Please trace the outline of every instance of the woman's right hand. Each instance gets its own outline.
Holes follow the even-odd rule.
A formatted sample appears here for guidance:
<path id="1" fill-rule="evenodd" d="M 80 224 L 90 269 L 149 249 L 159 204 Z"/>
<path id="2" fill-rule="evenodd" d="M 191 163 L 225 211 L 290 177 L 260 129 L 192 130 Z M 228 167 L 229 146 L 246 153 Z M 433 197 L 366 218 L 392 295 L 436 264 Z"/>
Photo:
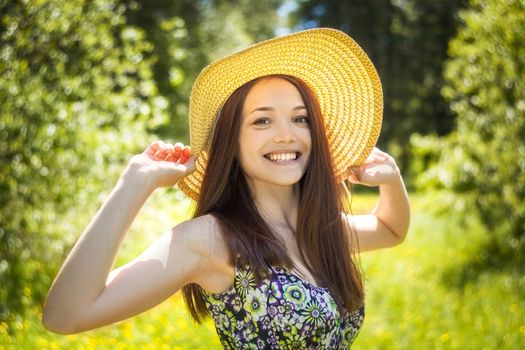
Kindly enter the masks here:
<path id="1" fill-rule="evenodd" d="M 195 170 L 195 159 L 191 154 L 190 146 L 185 146 L 181 143 L 172 144 L 161 141 L 156 141 L 147 147 L 145 151 L 132 157 L 125 172 L 125 176 L 136 176 L 144 178 L 151 182 L 154 188 L 161 187 L 172 187 L 181 179 Z"/>

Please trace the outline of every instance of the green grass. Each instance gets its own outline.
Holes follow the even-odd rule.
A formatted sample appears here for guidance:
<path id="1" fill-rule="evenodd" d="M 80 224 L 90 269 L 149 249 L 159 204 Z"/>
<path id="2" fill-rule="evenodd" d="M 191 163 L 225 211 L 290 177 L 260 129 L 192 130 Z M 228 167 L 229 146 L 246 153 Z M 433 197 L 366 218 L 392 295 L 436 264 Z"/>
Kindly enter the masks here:
<path id="1" fill-rule="evenodd" d="M 503 266 L 499 269 L 487 271 L 479 270 L 469 278 L 465 278 L 464 268 L 479 260 L 478 253 L 480 246 L 485 243 L 487 235 L 481 227 L 473 225 L 467 232 L 458 225 L 453 213 L 437 218 L 428 213 L 429 205 L 422 205 L 429 200 L 416 197 L 412 202 L 413 217 L 408 238 L 402 245 L 391 249 L 363 254 L 362 260 L 367 279 L 367 314 L 365 325 L 355 344 L 355 349 L 525 349 L 525 278 L 519 266 Z"/>
<path id="2" fill-rule="evenodd" d="M 428 199 L 423 196 L 412 196 L 413 217 L 408 238 L 402 245 L 391 249 L 364 253 L 361 258 L 366 278 L 367 306 L 365 323 L 352 349 L 525 349 L 525 278 L 522 268 L 510 265 L 490 270 L 471 270 L 465 275 L 463 267 L 476 260 L 480 245 L 485 242 L 487 235 L 481 227 L 474 226 L 468 231 L 461 229 L 452 214 L 437 218 L 428 212 Z M 179 293 L 161 305 L 133 319 L 115 325 L 73 336 L 60 336 L 47 332 L 40 324 L 40 308 L 35 308 L 29 316 L 14 323 L 12 329 L 8 329 L 6 324 L 0 324 L 0 349 L 221 349 L 211 321 L 196 327 L 187 315 Z M 137 255 L 158 236 L 188 215 L 190 203 L 176 192 L 159 192 L 152 197 L 138 217 L 124 243 L 117 263 L 121 264 Z M 376 200 L 373 195 L 358 195 L 353 200 L 354 213 L 367 212 Z M 29 294 L 32 286 L 26 286 Z"/>

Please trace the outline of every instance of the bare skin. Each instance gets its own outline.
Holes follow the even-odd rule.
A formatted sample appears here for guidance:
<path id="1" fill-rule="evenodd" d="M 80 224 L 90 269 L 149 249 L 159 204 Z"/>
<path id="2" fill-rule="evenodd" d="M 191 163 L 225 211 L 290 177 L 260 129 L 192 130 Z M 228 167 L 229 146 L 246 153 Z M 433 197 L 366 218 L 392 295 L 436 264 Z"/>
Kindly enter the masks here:
<path id="1" fill-rule="evenodd" d="M 183 222 L 164 234 L 137 258 L 114 270 L 113 265 L 122 241 L 141 207 L 154 190 L 164 187 L 170 187 L 196 167 L 188 148 L 180 144 L 172 145 L 157 140 L 141 154 L 132 157 L 112 192 L 79 238 L 58 274 L 49 292 L 43 312 L 43 323 L 51 331 L 66 334 L 76 333 L 114 323 L 141 313 L 160 303 L 189 283 L 195 283 L 212 292 L 220 292 L 232 285 L 234 270 L 228 263 L 228 253 L 215 219 L 208 215 Z M 300 118 L 305 112 L 297 108 L 302 102 L 290 84 L 279 79 L 268 79 L 254 85 L 247 97 L 243 112 L 243 121 L 239 144 L 247 152 L 243 169 L 253 169 L 248 180 L 255 196 L 254 200 L 262 215 L 285 239 L 291 256 L 299 265 L 296 242 L 290 234 L 297 217 L 296 177 L 301 175 L 301 164 L 294 164 L 294 175 L 288 176 L 288 172 L 276 173 L 276 168 L 269 172 L 258 157 L 261 153 L 299 148 L 306 158 L 309 153 L 309 132 Z M 350 181 L 380 188 L 380 195 L 376 208 L 369 214 L 346 218 L 358 236 L 361 251 L 393 246 L 403 241 L 408 230 L 409 216 L 408 196 L 394 159 L 385 153 L 375 149 L 363 167 L 355 169 Z M 260 106 L 274 108 L 267 116 L 270 120 L 254 127 L 248 112 Z M 309 273 L 304 278 L 314 283 Z"/>

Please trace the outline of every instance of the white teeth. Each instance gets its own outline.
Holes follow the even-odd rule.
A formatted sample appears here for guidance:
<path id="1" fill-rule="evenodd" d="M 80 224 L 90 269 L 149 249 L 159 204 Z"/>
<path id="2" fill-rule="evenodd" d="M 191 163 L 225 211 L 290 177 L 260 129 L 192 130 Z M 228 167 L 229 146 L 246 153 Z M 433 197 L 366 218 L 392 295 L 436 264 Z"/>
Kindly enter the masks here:
<path id="1" fill-rule="evenodd" d="M 297 153 L 293 152 L 295 153 L 285 153 L 269 154 L 269 156 L 270 160 L 275 161 L 280 161 L 295 160 L 297 157 Z"/>

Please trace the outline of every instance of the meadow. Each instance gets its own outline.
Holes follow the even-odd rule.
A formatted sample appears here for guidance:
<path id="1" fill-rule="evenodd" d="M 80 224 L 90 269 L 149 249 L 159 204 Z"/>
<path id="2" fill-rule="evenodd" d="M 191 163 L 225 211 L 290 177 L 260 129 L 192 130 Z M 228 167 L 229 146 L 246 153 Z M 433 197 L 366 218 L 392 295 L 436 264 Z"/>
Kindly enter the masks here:
<path id="1" fill-rule="evenodd" d="M 413 216 L 408 237 L 402 245 L 393 248 L 361 254 L 361 262 L 365 275 L 367 296 L 365 324 L 351 349 L 525 349 L 525 278 L 522 267 L 508 264 L 500 268 L 478 269 L 475 262 L 480 260 L 479 248 L 487 239 L 488 235 L 480 225 L 471 225 L 469 230 L 462 229 L 453 211 L 438 216 L 432 213 L 432 195 L 412 194 L 411 199 Z M 201 326 L 196 326 L 186 313 L 180 293 L 167 301 L 137 317 L 115 325 L 77 335 L 63 336 L 47 332 L 40 323 L 41 308 L 37 307 L 25 318 L 17 320 L 9 330 L 5 323 L 0 325 L 0 349 L 209 349 L 221 349 L 213 324 L 209 321 Z M 192 204 L 174 189 L 167 192 L 160 191 L 152 196 L 140 213 L 124 243 L 116 264 L 121 264 L 135 256 L 162 232 L 189 216 Z M 369 211 L 374 205 L 375 195 L 356 195 L 353 200 L 353 212 L 358 213 Z M 86 225 L 89 217 L 78 218 L 78 228 Z M 32 289 L 28 285 L 24 292 L 30 294 Z"/>

